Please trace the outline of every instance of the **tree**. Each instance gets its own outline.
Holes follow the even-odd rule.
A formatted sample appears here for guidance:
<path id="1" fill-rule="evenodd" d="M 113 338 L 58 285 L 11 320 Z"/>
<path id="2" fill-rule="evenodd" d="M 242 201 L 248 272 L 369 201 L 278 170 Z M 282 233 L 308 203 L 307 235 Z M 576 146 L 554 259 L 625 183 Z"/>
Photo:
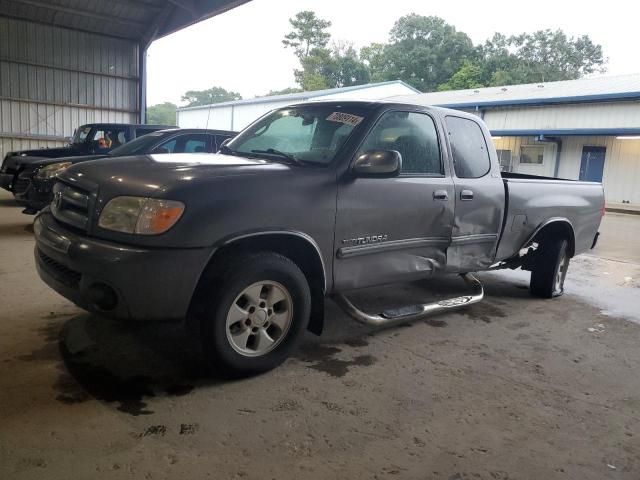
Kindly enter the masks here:
<path id="1" fill-rule="evenodd" d="M 293 30 L 286 35 L 282 41 L 285 47 L 289 47 L 294 49 L 296 55 L 301 59 L 307 57 L 313 48 L 325 48 L 329 41 L 331 35 L 324 30 L 331 26 L 331 22 L 318 18 L 313 11 L 301 11 L 289 20 Z"/>
<path id="2" fill-rule="evenodd" d="M 337 88 L 368 83 L 370 78 L 367 66 L 361 61 L 352 45 L 344 43 L 334 45 L 332 49 L 322 48 L 313 48 L 308 55 L 301 60 L 302 69 L 294 72 L 296 80 L 305 91 L 329 88 Z"/>
<path id="3" fill-rule="evenodd" d="M 475 61 L 476 53 L 471 40 L 465 33 L 457 31 L 454 26 L 447 24 L 443 19 L 433 16 L 426 17 L 414 14 L 410 14 L 397 20 L 390 33 L 390 42 L 384 50 L 384 63 L 385 67 L 384 76 L 387 80 L 400 79 L 422 91 L 434 91 L 439 85 L 448 81 L 463 65 L 465 61 Z"/>
<path id="4" fill-rule="evenodd" d="M 369 69 L 370 81 L 375 82 L 381 82 L 387 80 L 389 76 L 387 73 L 389 67 L 388 56 L 386 50 L 387 45 L 379 43 L 371 43 L 370 45 L 363 47 L 360 51 L 360 58 L 366 67 Z"/>
<path id="5" fill-rule="evenodd" d="M 243 97 L 238 93 L 219 87 L 212 87 L 208 89 L 199 91 L 192 90 L 188 91 L 182 96 L 181 100 L 188 103 L 186 106 L 193 106 L 208 105 L 221 102 L 239 100 Z"/>
<path id="6" fill-rule="evenodd" d="M 176 125 L 176 112 L 177 106 L 170 102 L 164 102 L 164 103 L 151 106 L 147 108 L 146 117 L 147 123 L 151 124 Z"/>
<path id="7" fill-rule="evenodd" d="M 287 87 L 287 88 L 280 90 L 271 90 L 265 95 L 263 96 L 268 96 L 283 95 L 288 94 L 299 93 L 303 91 L 301 88 L 293 87 Z"/>
<path id="8" fill-rule="evenodd" d="M 470 89 L 484 87 L 484 86 L 481 82 L 482 72 L 482 68 L 467 61 L 447 82 L 439 85 L 437 91 L 455 90 Z"/>
<path id="9" fill-rule="evenodd" d="M 606 64 L 601 45 L 594 44 L 588 36 L 569 37 L 561 30 L 539 30 L 539 31 L 507 37 L 497 33 L 477 50 L 482 68 L 482 81 L 491 85 L 502 85 L 576 79 L 586 74 L 606 72 Z"/>

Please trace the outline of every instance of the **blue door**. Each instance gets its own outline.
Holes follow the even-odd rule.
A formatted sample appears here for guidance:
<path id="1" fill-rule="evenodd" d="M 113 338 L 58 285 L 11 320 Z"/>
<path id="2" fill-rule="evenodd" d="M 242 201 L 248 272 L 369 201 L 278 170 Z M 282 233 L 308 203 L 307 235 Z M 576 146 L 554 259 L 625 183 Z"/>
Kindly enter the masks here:
<path id="1" fill-rule="evenodd" d="M 606 152 L 606 147 L 588 146 L 584 146 L 583 149 L 580 169 L 579 180 L 597 182 L 601 183 L 602 181 L 604 164 Z"/>

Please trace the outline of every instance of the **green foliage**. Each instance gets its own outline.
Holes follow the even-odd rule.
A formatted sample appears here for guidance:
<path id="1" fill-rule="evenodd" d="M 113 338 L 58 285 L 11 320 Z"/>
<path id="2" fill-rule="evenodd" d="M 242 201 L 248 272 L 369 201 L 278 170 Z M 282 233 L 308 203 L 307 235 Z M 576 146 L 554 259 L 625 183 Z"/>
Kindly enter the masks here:
<path id="1" fill-rule="evenodd" d="M 286 34 L 282 42 L 286 47 L 293 48 L 297 56 L 301 59 L 307 57 L 313 48 L 325 48 L 329 41 L 331 35 L 324 30 L 331 26 L 331 22 L 318 18 L 313 11 L 301 11 L 293 18 L 289 20 L 293 30 Z"/>
<path id="2" fill-rule="evenodd" d="M 303 91 L 301 88 L 293 87 L 287 87 L 287 88 L 280 90 L 271 90 L 265 95 L 263 96 L 268 96 L 283 95 L 288 94 L 299 93 Z"/>
<path id="3" fill-rule="evenodd" d="M 352 45 L 348 44 L 334 45 L 331 49 L 323 48 L 315 48 L 310 51 L 308 56 L 301 58 L 302 69 L 294 72 L 296 80 L 305 91 L 315 90 L 327 88 L 335 88 L 365 84 L 370 81 L 369 69 L 359 57 Z"/>
<path id="4" fill-rule="evenodd" d="M 422 91 L 434 91 L 439 85 L 448 81 L 463 65 L 466 61 L 475 59 L 476 53 L 471 40 L 465 33 L 457 31 L 454 26 L 447 24 L 442 18 L 431 16 L 427 17 L 413 14 L 399 18 L 390 32 L 390 42 L 385 49 L 385 58 L 386 70 L 383 75 L 387 80 L 400 79 Z"/>
<path id="5" fill-rule="evenodd" d="M 151 106 L 148 107 L 146 113 L 146 122 L 149 124 L 176 125 L 176 112 L 177 106 L 170 102 L 164 102 L 164 103 Z"/>
<path id="6" fill-rule="evenodd" d="M 508 37 L 497 33 L 477 49 L 480 63 L 483 71 L 482 81 L 490 85 L 502 85 L 576 79 L 587 74 L 604 72 L 606 63 L 601 46 L 594 44 L 588 36 L 569 37 L 561 30 L 542 30 Z"/>
<path id="7" fill-rule="evenodd" d="M 393 76 L 388 74 L 389 63 L 388 56 L 386 51 L 387 45 L 378 43 L 373 43 L 360 49 L 360 58 L 364 64 L 370 71 L 370 80 L 373 82 L 382 82 Z"/>
<path id="8" fill-rule="evenodd" d="M 481 83 L 482 72 L 482 68 L 467 61 L 447 82 L 439 85 L 438 91 L 454 90 L 471 89 L 483 87 L 485 86 Z"/>
<path id="9" fill-rule="evenodd" d="M 561 30 L 544 30 L 512 36 L 496 33 L 482 45 L 474 46 L 468 35 L 438 17 L 412 14 L 398 18 L 391 31 L 388 44 L 373 43 L 356 52 L 351 44 L 339 44 L 328 47 L 330 36 L 325 30 L 332 24 L 316 17 L 313 12 L 304 11 L 289 20 L 294 30 L 286 35 L 283 44 L 294 49 L 302 67 L 294 72 L 296 81 L 305 91 L 400 79 L 422 91 L 476 88 L 489 86 L 573 79 L 587 74 L 606 71 L 606 63 L 601 46 L 593 43 L 589 36 L 569 37 Z"/>
<path id="10" fill-rule="evenodd" d="M 199 91 L 192 90 L 188 91 L 180 99 L 188 104 L 185 106 L 196 106 L 207 105 L 229 101 L 239 100 L 243 98 L 239 93 L 230 91 L 220 87 L 212 87 L 208 89 Z"/>

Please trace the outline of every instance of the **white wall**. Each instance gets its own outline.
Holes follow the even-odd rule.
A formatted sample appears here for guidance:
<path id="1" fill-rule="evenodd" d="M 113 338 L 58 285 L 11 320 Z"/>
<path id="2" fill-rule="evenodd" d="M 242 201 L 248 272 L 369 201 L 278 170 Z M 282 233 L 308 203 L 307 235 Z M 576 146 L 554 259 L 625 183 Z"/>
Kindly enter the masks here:
<path id="1" fill-rule="evenodd" d="M 555 161 L 557 148 L 555 143 L 541 142 L 536 142 L 534 137 L 502 137 L 499 139 L 495 139 L 494 143 L 497 149 L 511 150 L 512 154 L 512 163 L 514 172 L 542 176 L 554 176 Z M 542 165 L 534 164 L 524 164 L 520 163 L 521 149 L 522 145 L 539 145 L 544 147 L 544 159 Z"/>
<path id="2" fill-rule="evenodd" d="M 620 102 L 615 103 L 580 104 L 570 105 L 552 105 L 546 106 L 490 109 L 486 110 L 483 118 L 490 130 L 531 129 L 543 130 L 548 129 L 610 128 L 640 128 L 640 102 Z"/>
<path id="3" fill-rule="evenodd" d="M 607 202 L 620 203 L 624 201 L 636 205 L 640 205 L 640 139 L 632 139 L 623 140 L 605 136 L 572 136 L 562 138 L 562 148 L 558 173 L 559 178 L 578 179 L 582 155 L 583 146 L 605 146 L 606 150 L 603 174 L 603 182 Z M 514 163 L 514 172 L 548 176 L 553 176 L 554 172 L 556 155 L 556 148 L 554 144 L 546 144 L 544 154 L 544 164 L 540 166 L 519 164 L 520 146 L 524 144 L 536 144 L 534 137 L 504 137 L 494 140 L 495 148 L 511 150 Z"/>
<path id="4" fill-rule="evenodd" d="M 309 99 L 305 98 L 296 98 L 283 100 L 263 101 L 256 103 L 236 103 L 232 105 L 213 106 L 177 111 L 177 121 L 179 126 L 185 128 L 204 128 L 241 130 L 266 113 L 274 109 L 308 100 L 315 101 L 343 99 L 358 100 L 377 100 L 397 95 L 405 95 L 414 91 L 400 83 L 388 83 L 355 90 L 339 92 Z"/>

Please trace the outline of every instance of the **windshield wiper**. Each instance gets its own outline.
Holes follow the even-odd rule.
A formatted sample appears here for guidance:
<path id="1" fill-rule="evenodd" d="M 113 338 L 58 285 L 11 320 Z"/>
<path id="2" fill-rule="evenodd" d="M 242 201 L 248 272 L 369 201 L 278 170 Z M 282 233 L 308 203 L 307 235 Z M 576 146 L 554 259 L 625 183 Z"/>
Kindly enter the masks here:
<path id="1" fill-rule="evenodd" d="M 292 155 L 272 148 L 269 148 L 265 150 L 251 150 L 252 153 L 272 155 L 278 157 L 287 161 L 288 163 L 300 166 L 304 165 L 304 162 Z"/>

